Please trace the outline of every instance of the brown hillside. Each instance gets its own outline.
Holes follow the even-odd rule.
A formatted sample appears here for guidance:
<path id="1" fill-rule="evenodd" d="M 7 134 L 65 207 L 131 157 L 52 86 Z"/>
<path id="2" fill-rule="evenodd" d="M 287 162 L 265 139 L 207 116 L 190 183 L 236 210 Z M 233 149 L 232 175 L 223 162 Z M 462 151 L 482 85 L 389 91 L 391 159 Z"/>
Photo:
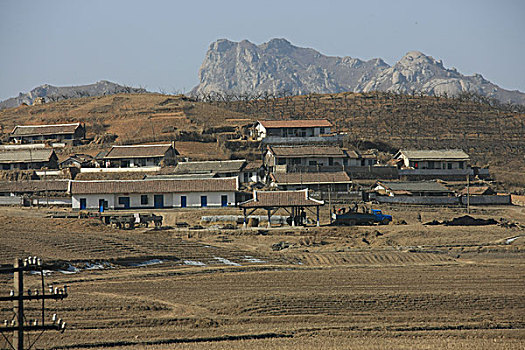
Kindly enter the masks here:
<path id="1" fill-rule="evenodd" d="M 236 101 L 230 98 L 212 102 L 197 102 L 181 95 L 171 96 L 156 94 L 127 94 L 67 100 L 36 106 L 23 106 L 13 109 L 0 111 L 0 130 L 5 134 L 10 132 L 15 124 L 37 124 L 79 121 L 86 122 L 89 137 L 109 133 L 118 135 L 116 142 L 121 143 L 153 142 L 176 140 L 182 155 L 195 159 L 225 159 L 232 156 L 232 151 L 217 147 L 217 134 L 258 119 L 313 118 L 323 117 L 332 121 L 339 131 L 349 132 L 349 143 L 361 148 L 376 147 L 385 150 L 392 150 L 403 147 L 412 148 L 461 148 L 468 152 L 477 165 L 490 166 L 497 179 L 519 188 L 525 186 L 525 114 L 514 112 L 509 107 L 495 106 L 466 99 L 454 99 L 439 97 L 400 95 L 373 92 L 366 93 L 315 94 L 291 97 Z M 97 145 L 83 148 L 101 148 Z"/>
<path id="2" fill-rule="evenodd" d="M 317 94 L 280 98 L 264 98 L 253 101 L 215 101 L 213 105 L 240 113 L 256 119 L 317 118 L 321 117 L 331 120 L 336 126 L 338 131 L 349 132 L 350 142 L 359 147 L 366 146 L 366 141 L 372 141 L 377 146 L 391 149 L 406 148 L 462 148 L 470 154 L 475 164 L 482 166 L 490 166 L 497 179 L 521 187 L 525 186 L 525 114 L 514 111 L 514 106 L 498 106 L 472 101 L 475 96 L 459 99 L 430 96 L 415 96 L 376 92 L 370 93 L 346 93 L 334 94 Z"/>

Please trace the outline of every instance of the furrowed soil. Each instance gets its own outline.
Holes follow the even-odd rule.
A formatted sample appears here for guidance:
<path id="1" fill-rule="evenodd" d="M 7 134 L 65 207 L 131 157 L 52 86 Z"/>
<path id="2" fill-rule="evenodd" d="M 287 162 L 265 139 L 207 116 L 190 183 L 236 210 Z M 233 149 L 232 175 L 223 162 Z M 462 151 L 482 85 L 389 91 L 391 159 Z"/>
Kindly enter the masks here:
<path id="1" fill-rule="evenodd" d="M 466 214 L 463 209 L 446 209 L 383 207 L 398 220 L 405 220 L 407 225 L 337 227 L 222 229 L 219 224 L 198 229 L 183 228 L 120 230 L 105 226 L 94 219 L 51 219 L 40 209 L 0 208 L 0 264 L 11 264 L 15 258 L 35 255 L 44 258 L 47 270 L 46 282 L 69 286 L 69 297 L 62 301 L 46 302 L 48 314 L 56 313 L 67 322 L 67 329 L 63 334 L 48 330 L 37 342 L 37 349 L 88 349 L 101 348 L 124 349 L 391 349 L 523 349 L 525 345 L 525 231 L 525 209 L 518 207 L 488 207 L 472 209 L 471 216 L 521 224 L 510 228 L 501 225 L 452 227 L 423 225 L 427 221 L 449 219 Z M 199 224 L 200 216 L 220 213 L 239 214 L 238 210 L 208 210 L 204 212 L 193 210 L 156 212 L 165 216 L 165 224 L 172 225 L 185 221 L 191 226 Z M 0 295 L 7 295 L 12 287 L 12 275 L 0 273 Z M 41 275 L 25 273 L 25 288 L 37 289 L 41 282 Z M 39 318 L 39 303 L 26 301 L 26 319 Z M 0 319 L 12 319 L 10 303 L 1 303 Z M 327 222 L 327 213 L 323 212 L 322 222 Z M 0 347 L 8 348 L 3 338 Z M 33 341 L 38 334 L 30 333 Z"/>

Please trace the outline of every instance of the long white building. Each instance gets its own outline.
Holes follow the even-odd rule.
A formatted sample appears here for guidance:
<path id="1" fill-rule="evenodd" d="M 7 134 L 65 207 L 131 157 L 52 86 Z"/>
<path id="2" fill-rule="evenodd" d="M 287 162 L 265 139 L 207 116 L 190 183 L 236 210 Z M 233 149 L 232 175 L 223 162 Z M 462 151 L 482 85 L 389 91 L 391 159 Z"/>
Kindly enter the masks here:
<path id="1" fill-rule="evenodd" d="M 228 178 L 188 179 L 118 180 L 70 181 L 68 190 L 72 197 L 72 209 L 85 209 L 98 210 L 102 207 L 106 209 L 141 209 L 164 208 L 207 207 L 219 207 L 234 206 L 236 202 L 236 194 L 239 182 L 237 176 Z"/>

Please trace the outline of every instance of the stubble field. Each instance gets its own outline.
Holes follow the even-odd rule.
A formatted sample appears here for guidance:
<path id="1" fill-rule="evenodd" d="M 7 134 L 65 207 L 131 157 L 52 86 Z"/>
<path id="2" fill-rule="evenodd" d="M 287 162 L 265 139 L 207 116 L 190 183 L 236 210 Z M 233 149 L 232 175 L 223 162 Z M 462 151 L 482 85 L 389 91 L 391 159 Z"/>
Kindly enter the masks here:
<path id="1" fill-rule="evenodd" d="M 267 230 L 178 229 L 121 231 L 104 226 L 93 220 L 47 218 L 42 210 L 0 208 L 0 264 L 9 264 L 17 257 L 37 255 L 61 270 L 50 273 L 45 281 L 69 285 L 70 295 L 65 301 L 48 303 L 49 313 L 56 313 L 69 323 L 65 333 L 46 332 L 37 343 L 37 348 L 188 349 L 438 349 L 522 349 L 525 344 L 525 235 L 521 227 L 483 226 L 423 226 L 426 221 L 448 219 L 465 214 L 461 209 L 447 208 L 434 209 L 384 207 L 384 211 L 406 221 L 406 225 L 360 227 L 278 228 Z M 525 210 L 519 207 L 497 208 L 474 208 L 472 215 L 481 218 L 504 218 L 511 222 L 525 224 Z M 183 220 L 195 225 L 201 213 L 187 211 L 164 211 L 166 223 L 172 225 Z M 0 274 L 0 294 L 8 294 L 13 282 L 10 275 Z M 26 274 L 26 288 L 37 288 L 41 276 Z M 1 305 L 1 319 L 13 317 L 9 304 Z M 38 305 L 29 304 L 28 318 L 37 318 Z"/>

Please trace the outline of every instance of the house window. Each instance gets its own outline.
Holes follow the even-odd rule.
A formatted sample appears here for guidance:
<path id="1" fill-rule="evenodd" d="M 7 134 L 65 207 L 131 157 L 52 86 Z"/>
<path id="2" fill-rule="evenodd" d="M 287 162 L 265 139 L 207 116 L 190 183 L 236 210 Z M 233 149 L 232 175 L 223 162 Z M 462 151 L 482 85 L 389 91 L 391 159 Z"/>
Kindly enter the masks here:
<path id="1" fill-rule="evenodd" d="M 285 165 L 286 163 L 286 159 L 284 158 L 278 158 L 277 160 L 277 164 L 280 165 Z"/>
<path id="2" fill-rule="evenodd" d="M 452 163 L 448 163 L 447 166 L 448 164 L 448 169 L 452 169 Z"/>
<path id="3" fill-rule="evenodd" d="M 130 197 L 118 197 L 118 204 L 122 206 L 126 209 L 130 208 Z"/>
<path id="4" fill-rule="evenodd" d="M 419 162 L 414 162 L 413 164 L 415 169 L 418 169 L 419 164 L 417 163 Z"/>
<path id="5" fill-rule="evenodd" d="M 464 162 L 459 162 L 459 167 L 460 169 L 464 169 Z"/>
<path id="6" fill-rule="evenodd" d="M 330 166 L 334 165 L 334 161 L 332 157 L 329 157 L 328 160 L 328 162 Z"/>
<path id="7" fill-rule="evenodd" d="M 148 203 L 148 196 L 146 195 L 141 195 L 141 205 L 147 205 Z"/>
<path id="8" fill-rule="evenodd" d="M 309 166 L 316 166 L 317 164 L 318 163 L 314 160 L 315 161 L 310 160 L 309 162 Z"/>

